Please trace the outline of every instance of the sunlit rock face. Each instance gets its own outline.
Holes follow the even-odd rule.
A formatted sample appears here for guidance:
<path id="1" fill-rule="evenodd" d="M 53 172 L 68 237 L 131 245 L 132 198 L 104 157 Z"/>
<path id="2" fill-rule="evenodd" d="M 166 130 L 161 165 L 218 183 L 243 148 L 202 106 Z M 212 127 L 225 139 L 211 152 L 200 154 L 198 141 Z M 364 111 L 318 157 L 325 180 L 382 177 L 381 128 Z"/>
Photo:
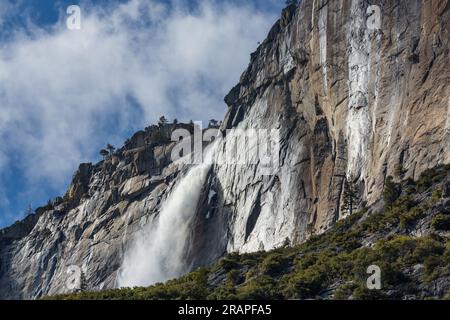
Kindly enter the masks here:
<path id="1" fill-rule="evenodd" d="M 282 245 L 300 243 L 313 234 L 322 233 L 348 213 L 341 209 L 345 181 L 349 180 L 356 186 L 359 206 L 370 205 L 380 198 L 386 176 L 416 177 L 426 169 L 450 161 L 450 132 L 449 1 L 341 1 L 303 0 L 299 6 L 288 6 L 256 52 L 252 54 L 249 66 L 225 100 L 230 107 L 220 129 L 279 129 L 279 166 L 269 176 L 260 163 L 212 165 L 205 177 L 191 225 L 183 258 L 184 270 L 211 263 L 228 251 L 246 252 L 271 249 Z M 175 144 L 168 140 L 174 125 L 138 133 L 115 155 L 96 165 L 81 165 L 65 198 L 52 206 L 40 209 L 34 216 L 2 232 L 0 236 L 0 296 L 10 298 L 31 298 L 67 291 L 68 267 L 73 264 L 81 267 L 88 288 L 96 290 L 116 286 L 124 256 L 145 227 L 157 223 L 164 201 L 188 174 L 189 167 L 171 163 L 170 153 Z M 226 142 L 221 141 L 217 147 L 219 156 L 226 150 Z M 174 224 L 172 232 L 177 237 L 180 229 Z M 244 157 L 249 151 L 244 149 L 237 156 Z"/>
<path id="2" fill-rule="evenodd" d="M 449 112 L 448 1 L 423 2 L 417 1 L 384 2 L 348 1 L 322 1 L 303 1 L 298 8 L 288 7 L 261 46 L 252 56 L 251 62 L 238 84 L 225 99 L 230 107 L 222 128 L 276 128 L 281 130 L 280 168 L 274 176 L 268 177 L 261 174 L 256 166 L 217 166 L 215 173 L 219 199 L 216 211 L 208 216 L 228 215 L 227 250 L 242 252 L 271 249 L 286 243 L 299 243 L 310 235 L 322 232 L 345 214 L 340 207 L 345 179 L 350 180 L 357 186 L 360 206 L 372 203 L 380 198 L 386 176 L 401 173 L 402 177 L 417 177 L 424 169 L 449 162 L 450 152 L 448 117 Z"/>
<path id="3" fill-rule="evenodd" d="M 125 146 L 103 161 L 95 165 L 82 164 L 75 174 L 71 185 L 65 196 L 46 206 L 36 210 L 36 215 L 31 216 L 24 221 L 3 230 L 0 236 L 0 298 L 31 298 L 70 291 L 72 286 L 68 281 L 72 275 L 67 273 L 70 266 L 80 267 L 87 288 L 96 290 L 115 287 L 117 283 L 117 273 L 122 263 L 124 253 L 137 233 L 156 219 L 161 207 L 177 180 L 177 176 L 183 173 L 183 167 L 171 163 L 171 152 L 176 143 L 170 141 L 173 129 L 185 129 L 192 132 L 193 126 L 181 124 L 168 124 L 161 127 L 153 126 L 137 133 L 127 141 Z"/>

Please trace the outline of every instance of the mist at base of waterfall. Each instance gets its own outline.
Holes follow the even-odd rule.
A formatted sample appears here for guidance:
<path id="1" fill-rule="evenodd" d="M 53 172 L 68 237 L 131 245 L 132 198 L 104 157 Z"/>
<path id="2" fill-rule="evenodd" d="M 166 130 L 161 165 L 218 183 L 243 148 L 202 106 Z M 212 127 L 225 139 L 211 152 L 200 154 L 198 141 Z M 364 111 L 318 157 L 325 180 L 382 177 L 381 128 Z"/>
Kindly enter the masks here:
<path id="1" fill-rule="evenodd" d="M 133 243 L 126 253 L 117 280 L 118 287 L 124 287 L 145 286 L 175 278 L 189 271 L 184 259 L 186 251 L 189 245 L 189 236 L 200 196 L 209 171 L 211 167 L 215 147 L 210 145 L 205 152 L 204 162 L 190 169 L 176 186 L 164 203 L 158 217 L 154 223 L 147 224 L 142 231 L 138 234 Z"/>

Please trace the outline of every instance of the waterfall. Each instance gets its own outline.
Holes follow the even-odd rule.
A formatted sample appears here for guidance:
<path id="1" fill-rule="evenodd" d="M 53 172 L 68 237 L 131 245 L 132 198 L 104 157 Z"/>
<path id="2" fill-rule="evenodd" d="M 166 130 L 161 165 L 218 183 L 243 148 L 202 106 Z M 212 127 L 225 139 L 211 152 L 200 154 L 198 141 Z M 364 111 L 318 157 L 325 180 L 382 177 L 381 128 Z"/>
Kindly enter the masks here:
<path id="1" fill-rule="evenodd" d="M 214 153 L 218 143 L 213 143 L 205 152 L 203 163 L 191 168 L 188 172 L 175 187 L 164 203 L 155 223 L 148 223 L 137 236 L 130 249 L 126 253 L 118 277 L 118 287 L 144 286 L 178 277 L 188 271 L 184 259 L 186 251 L 189 245 L 189 236 L 200 196 L 214 157 Z"/>

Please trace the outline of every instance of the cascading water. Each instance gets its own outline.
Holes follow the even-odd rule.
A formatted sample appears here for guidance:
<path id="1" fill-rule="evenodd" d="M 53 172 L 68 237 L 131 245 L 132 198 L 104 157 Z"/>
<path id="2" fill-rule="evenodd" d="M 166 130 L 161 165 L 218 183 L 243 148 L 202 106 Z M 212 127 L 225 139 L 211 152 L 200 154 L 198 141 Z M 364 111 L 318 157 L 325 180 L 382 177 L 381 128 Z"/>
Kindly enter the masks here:
<path id="1" fill-rule="evenodd" d="M 201 192 L 214 158 L 217 142 L 209 146 L 205 152 L 203 163 L 191 168 L 174 189 L 163 205 L 158 218 L 155 223 L 149 223 L 139 234 L 126 254 L 118 276 L 118 287 L 145 286 L 177 277 L 188 272 L 184 257 L 189 245 L 189 235 Z"/>

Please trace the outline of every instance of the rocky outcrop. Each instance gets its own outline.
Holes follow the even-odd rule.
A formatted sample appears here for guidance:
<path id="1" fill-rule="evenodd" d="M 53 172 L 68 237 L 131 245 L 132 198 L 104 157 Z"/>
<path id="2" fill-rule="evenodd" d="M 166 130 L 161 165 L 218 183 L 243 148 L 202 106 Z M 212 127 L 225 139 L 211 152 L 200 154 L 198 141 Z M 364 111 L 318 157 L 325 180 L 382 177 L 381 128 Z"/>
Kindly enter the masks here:
<path id="1" fill-rule="evenodd" d="M 224 101 L 230 106 L 221 129 L 279 128 L 281 137 L 280 168 L 273 177 L 266 177 L 259 172 L 259 166 L 216 166 L 214 187 L 218 193 L 218 204 L 209 216 L 228 217 L 227 229 L 222 231 L 222 237 L 227 237 L 226 250 L 243 252 L 272 249 L 283 244 L 287 239 L 291 243 L 301 242 L 309 236 L 326 230 L 347 213 L 340 210 L 346 180 L 356 187 L 359 207 L 371 204 L 380 198 L 387 175 L 416 178 L 427 168 L 450 161 L 449 92 L 449 19 L 448 1 L 371 1 L 314 1 L 301 1 L 300 7 L 290 6 L 283 11 L 282 18 L 274 26 L 265 41 L 252 56 L 249 67 L 242 76 L 239 84 L 232 89 Z M 381 16 L 371 15 L 378 8 Z M 210 233 L 203 233 L 207 244 Z"/>
<path id="2" fill-rule="evenodd" d="M 99 164 L 81 164 L 64 198 L 57 199 L 45 207 L 37 209 L 35 214 L 9 228 L 2 230 L 0 236 L 0 298 L 31 298 L 67 291 L 68 271 L 71 265 L 80 267 L 89 288 L 101 289 L 115 286 L 116 273 L 121 263 L 124 250 L 130 238 L 158 213 L 161 204 L 171 189 L 181 168 L 177 166 L 171 166 L 169 162 L 171 151 L 175 143 L 171 142 L 171 132 L 176 129 L 185 129 L 192 132 L 194 126 L 182 124 L 167 124 L 160 127 L 153 126 L 135 134 L 124 146 Z"/>
<path id="3" fill-rule="evenodd" d="M 347 214 L 341 207 L 345 185 L 355 185 L 358 208 L 379 200 L 387 176 L 417 178 L 425 169 L 450 162 L 449 41 L 449 5 L 447 0 L 413 1 L 315 0 L 303 0 L 300 5 L 287 7 L 262 44 L 251 56 L 250 64 L 238 83 L 224 99 L 229 108 L 220 129 L 278 129 L 280 140 L 279 165 L 269 176 L 260 162 L 243 165 L 227 164 L 215 165 L 210 171 L 197 207 L 187 262 L 191 267 L 210 264 L 227 251 L 249 252 L 302 242 L 313 234 L 322 233 Z M 80 265 L 89 288 L 96 290 L 114 286 L 124 252 L 137 232 L 157 218 L 161 205 L 188 168 L 171 163 L 169 155 L 175 144 L 170 141 L 170 133 L 179 126 L 192 130 L 189 125 L 167 125 L 138 132 L 116 153 L 97 165 L 81 165 L 65 198 L 15 227 L 2 231 L 0 254 L 0 297 L 32 298 L 66 291 L 67 266 Z M 226 150 L 227 142 L 220 142 L 219 153 Z M 247 156 L 247 152 L 239 152 L 238 159 Z"/>
<path id="4" fill-rule="evenodd" d="M 391 190 L 397 190 L 391 202 L 380 201 L 343 219 L 321 235 L 312 237 L 300 245 L 281 247 L 270 251 L 241 254 L 229 253 L 210 267 L 200 268 L 178 279 L 139 289 L 117 289 L 58 296 L 49 299 L 117 299 L 156 300 L 161 299 L 228 300 L 313 299 L 326 300 L 330 299 L 341 300 L 347 299 L 366 300 L 382 299 L 395 300 L 413 300 L 450 299 L 450 199 L 444 191 L 450 183 L 450 164 L 426 170 L 417 181 L 409 179 L 396 183 L 391 182 Z M 369 289 L 368 284 L 373 278 L 370 273 L 378 269 L 380 282 L 377 288 Z"/>

